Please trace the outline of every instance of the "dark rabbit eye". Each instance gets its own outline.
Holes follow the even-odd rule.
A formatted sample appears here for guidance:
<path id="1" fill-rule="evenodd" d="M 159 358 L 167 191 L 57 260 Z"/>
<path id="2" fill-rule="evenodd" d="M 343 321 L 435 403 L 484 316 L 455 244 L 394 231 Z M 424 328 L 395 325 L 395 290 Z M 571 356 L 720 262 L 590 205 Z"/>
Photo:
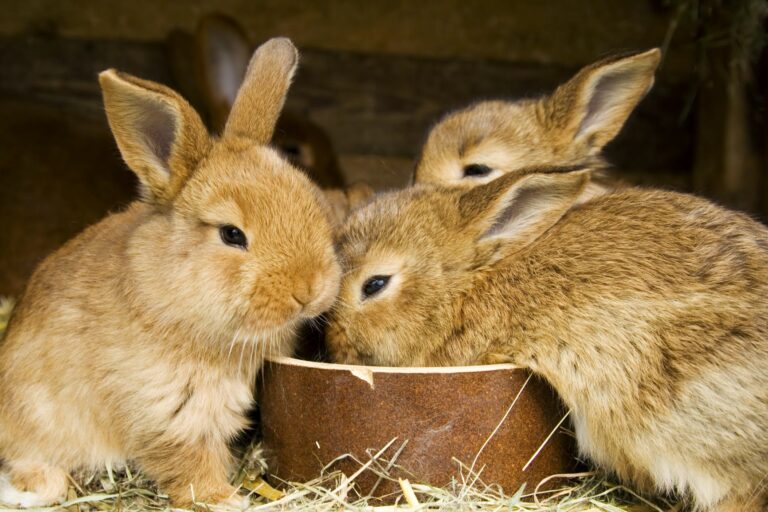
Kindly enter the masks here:
<path id="1" fill-rule="evenodd" d="M 482 164 L 471 164 L 464 167 L 464 177 L 483 177 L 489 175 L 493 170 L 489 166 Z"/>
<path id="2" fill-rule="evenodd" d="M 392 276 L 377 275 L 372 277 L 365 281 L 362 288 L 363 296 L 364 298 L 368 298 L 378 293 L 385 288 L 389 281 Z"/>
<path id="3" fill-rule="evenodd" d="M 280 149 L 284 154 L 290 158 L 299 158 L 302 152 L 300 146 L 297 144 L 284 144 Z"/>
<path id="4" fill-rule="evenodd" d="M 244 233 L 238 228 L 232 225 L 224 225 L 219 228 L 219 231 L 222 241 L 226 244 L 231 246 L 245 249 L 247 246 L 247 239 Z"/>

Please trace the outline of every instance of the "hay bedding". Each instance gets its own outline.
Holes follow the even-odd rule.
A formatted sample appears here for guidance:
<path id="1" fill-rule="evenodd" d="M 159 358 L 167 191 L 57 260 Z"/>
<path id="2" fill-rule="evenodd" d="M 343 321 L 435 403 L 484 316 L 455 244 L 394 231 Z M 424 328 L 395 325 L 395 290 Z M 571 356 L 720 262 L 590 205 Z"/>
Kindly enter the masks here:
<path id="1" fill-rule="evenodd" d="M 371 471 L 382 480 L 394 480 L 387 472 L 397 465 L 395 460 L 386 460 L 381 457 L 383 450 L 370 455 L 370 459 L 365 461 L 354 459 L 360 468 L 350 476 L 332 471 L 323 471 L 315 480 L 308 482 L 283 482 L 283 491 L 272 488 L 260 478 L 267 470 L 260 445 L 255 442 L 242 451 L 237 469 L 232 478 L 233 483 L 241 487 L 241 493 L 249 493 L 251 505 L 247 510 L 268 512 L 285 511 L 305 512 L 322 511 L 376 512 L 399 511 L 475 511 L 537 512 L 550 511 L 577 512 L 659 512 L 671 510 L 670 504 L 662 501 L 651 501 L 597 473 L 582 473 L 571 475 L 553 475 L 546 491 L 523 487 L 510 494 L 482 481 L 482 468 L 475 472 L 457 461 L 459 476 L 448 487 L 438 488 L 398 479 L 398 490 L 387 502 L 361 495 L 356 491 L 355 480 L 362 472 Z M 167 497 L 139 472 L 127 467 L 122 469 L 105 468 L 101 471 L 73 475 L 67 499 L 61 506 L 26 510 L 79 512 L 84 511 L 172 511 Z M 6 326 L 13 304 L 12 300 L 0 298 L 0 339 Z M 228 509 L 200 503 L 195 510 L 216 511 Z M 13 509 L 0 505 L 0 512 Z"/>
<path id="2" fill-rule="evenodd" d="M 485 485 L 477 475 L 464 474 L 445 488 L 437 488 L 401 480 L 398 492 L 391 497 L 394 504 L 385 504 L 379 500 L 357 495 L 355 488 L 354 476 L 331 472 L 306 483 L 289 483 L 283 491 L 277 491 L 261 481 L 253 471 L 261 466 L 260 451 L 258 446 L 242 459 L 244 471 L 239 472 L 236 482 L 243 486 L 242 493 L 250 492 L 251 504 L 247 511 L 303 511 L 393 512 L 398 511 L 487 511 L 529 512 L 548 511 L 593 512 L 658 512 L 670 510 L 669 503 L 648 501 L 630 490 L 592 473 L 584 473 L 554 478 L 562 480 L 562 485 L 546 492 L 537 492 L 524 486 L 513 494 L 506 494 L 496 487 Z M 69 512 L 118 510 L 127 512 L 172 510 L 166 497 L 149 481 L 128 467 L 118 472 L 107 469 L 97 473 L 74 475 L 68 500 L 59 507 L 27 509 L 41 511 L 65 510 Z M 194 509 L 201 511 L 223 511 L 228 509 L 200 503 Z M 361 469 L 377 471 L 374 466 L 361 463 Z M 255 458 L 260 460 L 256 465 L 252 464 Z M 260 492 L 271 496 L 266 499 Z"/>

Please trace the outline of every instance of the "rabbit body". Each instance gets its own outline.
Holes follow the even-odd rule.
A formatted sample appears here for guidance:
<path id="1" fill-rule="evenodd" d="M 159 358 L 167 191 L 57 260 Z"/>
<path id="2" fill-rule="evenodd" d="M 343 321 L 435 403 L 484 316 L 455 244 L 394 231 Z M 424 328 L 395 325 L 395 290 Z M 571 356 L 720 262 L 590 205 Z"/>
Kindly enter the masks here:
<path id="1" fill-rule="evenodd" d="M 169 455 L 186 445 L 218 446 L 209 456 L 210 471 L 221 470 L 230 462 L 226 442 L 245 426 L 244 410 L 252 401 L 251 383 L 257 366 L 249 347 L 247 364 L 239 370 L 216 345 L 230 342 L 180 321 L 166 322 L 155 318 L 164 312 L 145 310 L 146 296 L 163 290 L 141 291 L 137 286 L 136 268 L 125 260 L 126 252 L 143 252 L 143 243 L 161 244 L 164 238 L 146 241 L 135 232 L 148 229 L 146 222 L 153 212 L 145 205 L 136 203 L 123 213 L 115 214 L 89 229 L 44 261 L 35 273 L 17 309 L 6 339 L 0 349 L 0 452 L 13 471 L 19 469 L 15 483 L 26 490 L 37 487 L 26 465 L 49 466 L 59 471 L 83 467 L 102 467 L 106 462 L 119 465 L 129 459 L 139 459 L 149 473 L 154 474 L 177 472 L 179 481 L 195 472 L 200 461 L 191 450 L 170 460 Z M 224 500 L 232 494 L 224 474 L 216 475 L 219 495 L 203 497 Z M 166 302 L 172 297 L 172 287 L 164 292 Z M 178 253 L 179 248 L 169 247 L 167 255 Z M 204 303 L 190 305 L 199 311 Z M 184 488 L 170 490 L 184 495 Z"/>
<path id="2" fill-rule="evenodd" d="M 670 192 L 628 189 L 576 204 L 588 181 L 587 172 L 510 175 L 469 190 L 423 186 L 385 196 L 350 217 L 341 238 L 341 255 L 348 269 L 328 329 L 329 348 L 337 361 L 396 366 L 444 366 L 508 361 L 529 368 L 550 381 L 570 409 L 580 450 L 599 465 L 642 488 L 680 493 L 702 510 L 760 510 L 765 494 L 763 478 L 768 472 L 768 301 L 768 229 L 745 216 L 719 207 L 699 198 Z M 388 276 L 388 285 L 369 298 L 361 288 L 371 276 Z"/>
<path id="3" fill-rule="evenodd" d="M 287 354 L 293 347 L 292 333 L 304 321 L 323 312 L 336 296 L 340 274 L 332 242 L 331 210 L 316 185 L 267 146 L 297 62 L 297 51 L 287 39 L 273 39 L 257 49 L 222 138 L 209 137 L 195 111 L 171 89 L 110 70 L 100 75 L 108 118 L 124 160 L 140 179 L 143 199 L 86 230 L 49 257 L 36 269 L 11 319 L 0 349 L 0 456 L 10 473 L 0 499 L 29 506 L 60 501 L 67 492 L 67 472 L 82 467 L 96 467 L 133 460 L 155 480 L 177 506 L 198 502 L 243 504 L 227 480 L 231 458 L 227 443 L 247 424 L 246 411 L 252 405 L 255 374 L 266 354 Z"/>

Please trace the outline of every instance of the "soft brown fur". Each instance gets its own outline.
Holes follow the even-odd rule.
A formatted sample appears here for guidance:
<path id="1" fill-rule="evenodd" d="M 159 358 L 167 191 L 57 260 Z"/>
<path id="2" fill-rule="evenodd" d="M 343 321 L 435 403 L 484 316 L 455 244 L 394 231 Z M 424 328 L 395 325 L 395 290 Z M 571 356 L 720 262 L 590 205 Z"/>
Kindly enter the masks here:
<path id="1" fill-rule="evenodd" d="M 233 18 L 220 14 L 208 14 L 202 18 L 195 32 L 191 59 L 194 64 L 193 74 L 182 77 L 187 80 L 193 76 L 197 80 L 185 88 L 198 90 L 215 132 L 219 132 L 224 126 L 233 104 L 237 90 L 244 77 L 253 48 L 242 28 Z M 294 164 L 303 169 L 322 187 L 343 187 L 344 181 L 332 143 L 324 131 L 307 117 L 295 112 L 283 111 L 278 119 L 271 142 Z M 177 59 L 190 56 L 178 55 Z"/>
<path id="2" fill-rule="evenodd" d="M 578 206 L 577 201 L 588 183 L 589 171 L 558 172 L 546 169 L 527 169 L 470 189 L 422 185 L 382 196 L 350 217 L 341 236 L 340 252 L 345 267 L 340 296 L 329 319 L 328 344 L 335 361 L 396 366 L 441 366 L 507 361 L 529 368 L 550 381 L 570 408 L 581 451 L 595 462 L 642 488 L 680 493 L 701 510 L 762 510 L 768 467 L 768 229 L 745 216 L 689 195 L 632 188 L 602 195 Z M 388 285 L 376 295 L 363 298 L 362 283 L 376 275 L 392 276 Z"/>
<path id="3" fill-rule="evenodd" d="M 619 132 L 632 111 L 653 85 L 655 71 L 660 60 L 660 50 L 654 49 L 638 54 L 620 55 L 601 60 L 582 69 L 570 80 L 556 89 L 553 94 L 541 98 L 512 101 L 484 101 L 450 114 L 435 125 L 429 134 L 415 171 L 414 179 L 416 183 L 477 185 L 508 173 L 532 166 L 602 165 L 601 151 Z M 584 191 L 581 202 L 617 186 L 618 182 L 597 176 Z M 465 167 L 474 164 L 486 165 L 493 171 L 485 176 L 464 176 Z"/>
<path id="4" fill-rule="evenodd" d="M 192 497 L 201 502 L 240 502 L 227 479 L 231 459 L 227 444 L 247 423 L 245 411 L 252 403 L 254 378 L 264 355 L 290 352 L 293 328 L 327 308 L 337 293 L 340 274 L 332 243 L 330 210 L 318 188 L 267 145 L 297 63 L 297 51 L 288 39 L 272 39 L 257 50 L 221 139 L 210 138 L 194 110 L 171 89 L 110 70 L 100 75 L 107 115 L 122 155 L 141 181 L 143 198 L 85 231 L 45 260 L 35 272 L 11 320 L 0 350 L 0 455 L 10 472 L 11 482 L 45 504 L 64 497 L 68 470 L 134 460 L 180 505 L 191 504 Z M 249 239 L 245 249 L 224 244 L 218 228 L 228 223 L 239 227 Z"/>
<path id="5" fill-rule="evenodd" d="M 177 33 L 174 39 L 172 62 L 178 70 L 177 78 L 184 86 L 185 93 L 199 98 L 207 113 L 212 130 L 217 133 L 222 130 L 232 108 L 237 90 L 245 74 L 249 57 L 253 48 L 241 26 L 231 17 L 220 14 L 209 14 L 202 18 L 193 36 Z M 307 173 L 310 178 L 323 188 L 326 197 L 341 222 L 357 203 L 347 198 L 361 196 L 363 189 L 358 184 L 345 189 L 346 183 L 331 140 L 324 130 L 305 115 L 295 111 L 286 110 L 281 113 L 274 131 L 272 143 L 290 162 Z M 372 189 L 365 187 L 365 199 L 373 195 Z"/>

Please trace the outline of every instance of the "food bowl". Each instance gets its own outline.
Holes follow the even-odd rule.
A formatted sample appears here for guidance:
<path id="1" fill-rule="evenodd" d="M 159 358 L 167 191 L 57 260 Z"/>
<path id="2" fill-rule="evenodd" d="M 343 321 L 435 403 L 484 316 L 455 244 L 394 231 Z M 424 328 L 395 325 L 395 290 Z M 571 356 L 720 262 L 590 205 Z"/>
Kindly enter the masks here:
<path id="1" fill-rule="evenodd" d="M 282 481 L 304 482 L 317 478 L 325 466 L 333 462 L 326 470 L 339 470 L 350 476 L 383 447 L 378 465 L 386 467 L 394 459 L 389 475 L 436 486 L 445 486 L 453 479 L 467 478 L 470 468 L 485 484 L 498 484 L 508 493 L 515 493 L 524 482 L 529 490 L 546 477 L 574 469 L 573 437 L 563 430 L 565 411 L 550 387 L 524 370 L 508 364 L 436 368 L 390 368 L 319 363 L 290 358 L 277 358 L 266 363 L 261 381 L 260 402 L 264 445 L 271 473 L 277 486 Z M 393 491 L 388 481 L 376 483 L 379 478 L 371 471 L 355 478 L 360 493 L 381 496 Z"/>

